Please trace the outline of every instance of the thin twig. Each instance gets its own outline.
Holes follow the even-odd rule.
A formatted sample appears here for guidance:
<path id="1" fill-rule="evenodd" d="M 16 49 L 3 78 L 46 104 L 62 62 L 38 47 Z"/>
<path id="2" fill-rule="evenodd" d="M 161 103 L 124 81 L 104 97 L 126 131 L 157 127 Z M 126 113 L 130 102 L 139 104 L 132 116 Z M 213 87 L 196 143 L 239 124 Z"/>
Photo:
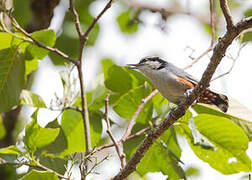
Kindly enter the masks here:
<path id="1" fill-rule="evenodd" d="M 93 152 L 92 150 L 90 154 L 92 155 L 103 150 L 104 149 L 106 149 L 114 146 L 114 143 L 110 143 L 112 144 L 107 144 L 94 148 Z"/>
<path id="2" fill-rule="evenodd" d="M 156 88 L 155 90 L 146 97 L 143 100 L 142 98 L 141 104 L 140 104 L 135 112 L 132 117 L 130 121 L 126 130 L 126 131 L 121 139 L 122 142 L 124 142 L 131 133 L 132 130 L 136 122 L 135 122 L 142 109 L 143 109 L 145 104 L 154 96 L 159 92 Z"/>
<path id="3" fill-rule="evenodd" d="M 125 153 L 124 155 L 122 148 L 123 150 L 122 143 L 119 141 L 118 143 L 115 139 L 111 131 L 110 120 L 109 122 L 108 114 L 109 102 L 110 90 L 107 94 L 106 98 L 105 99 L 105 118 L 107 126 L 107 131 L 106 131 L 113 143 L 115 147 L 117 153 L 121 162 L 121 167 L 123 168 L 125 166 L 126 162 L 125 157 Z"/>
<path id="4" fill-rule="evenodd" d="M 82 65 L 82 60 L 80 60 L 81 63 L 78 64 L 77 67 L 80 84 L 81 96 L 82 101 L 81 102 L 82 109 L 81 114 L 82 114 L 85 133 L 86 151 L 87 155 L 91 149 L 91 140 L 90 129 L 88 113 L 87 101 L 86 96 L 85 89 L 85 85 L 83 77 Z"/>
<path id="5" fill-rule="evenodd" d="M 231 66 L 228 71 L 212 79 L 211 82 L 220 78 L 228 74 L 232 71 L 236 61 L 240 55 L 240 53 L 242 49 L 242 48 L 246 46 L 246 44 L 243 44 L 239 49 L 237 54 L 236 57 L 234 57 L 230 56 L 229 58 L 233 61 Z"/>
<path id="6" fill-rule="evenodd" d="M 56 48 L 53 48 L 45 45 L 39 42 L 32 37 L 29 33 L 24 30 L 12 16 L 10 16 L 10 18 L 14 27 L 24 35 L 30 39 L 32 41 L 27 40 L 25 41 L 31 42 L 39 47 L 40 47 L 56 54 L 60 56 L 64 59 L 71 62 L 76 65 L 77 63 L 78 62 L 74 59 L 73 59 L 61 51 Z M 24 38 L 23 40 L 25 40 Z"/>
<path id="7" fill-rule="evenodd" d="M 76 106 L 77 107 L 73 106 L 75 107 L 71 106 L 66 106 L 68 107 L 65 107 L 57 109 L 50 107 L 49 109 L 52 111 L 59 111 L 70 110 L 68 109 L 73 110 L 74 110 L 78 112 L 82 112 L 82 109 L 80 107 Z"/>
<path id="8" fill-rule="evenodd" d="M 159 121 L 154 121 L 152 125 L 154 126 L 150 127 L 146 127 L 146 128 L 140 130 L 134 134 L 131 135 L 127 137 L 125 141 L 127 141 L 138 137 L 144 134 L 145 133 L 149 132 L 150 130 L 157 127 L 161 122 Z"/>
<path id="9" fill-rule="evenodd" d="M 147 127 L 145 128 L 140 130 L 134 134 L 128 136 L 125 140 L 126 141 L 121 141 L 121 140 L 118 142 L 116 143 L 121 143 L 119 142 L 123 143 L 127 142 L 127 141 L 138 137 L 150 131 L 151 130 L 151 127 Z M 92 152 L 91 150 L 90 156 L 94 154 L 103 150 L 104 149 L 110 148 L 116 145 L 113 143 L 109 144 L 107 144 L 94 148 Z M 153 126 L 152 128 L 156 128 L 160 123 L 161 122 L 153 122 Z"/>
<path id="10" fill-rule="evenodd" d="M 73 14 L 74 18 L 75 25 L 77 33 L 78 33 L 79 39 L 79 66 L 81 66 L 82 62 L 83 53 L 86 41 L 87 41 L 88 37 L 89 36 L 84 37 L 84 34 L 82 30 L 79 18 L 79 16 L 74 6 L 73 1 L 74 0 L 69 0 L 69 9 L 72 14 Z M 92 28 L 91 29 L 92 31 Z"/>
<path id="11" fill-rule="evenodd" d="M 79 36 L 80 39 L 83 35 L 83 33 L 80 23 L 79 16 L 73 4 L 73 0 L 69 0 L 69 9 L 72 13 L 74 15 L 74 19 L 77 32 Z"/>
<path id="12" fill-rule="evenodd" d="M 119 143 L 124 143 L 129 140 L 136 138 L 147 132 L 151 130 L 151 128 L 149 127 L 142 129 L 134 134 L 127 137 L 125 141 L 121 142 L 123 141 L 116 142 Z M 107 144 L 94 148 L 93 152 L 92 150 L 90 154 L 92 155 L 105 149 L 110 148 L 116 145 L 113 143 L 109 144 Z M 157 125 L 153 126 L 156 127 L 156 126 Z"/>
<path id="13" fill-rule="evenodd" d="M 97 161 L 97 158 L 95 164 L 93 166 L 89 171 L 88 174 L 92 173 L 92 172 L 95 168 L 106 160 L 108 160 L 109 156 L 110 155 L 107 155 L 103 158 L 101 159 L 103 160 Z"/>
<path id="14" fill-rule="evenodd" d="M 210 47 L 206 50 L 200 55 L 196 58 L 194 59 L 193 60 L 190 64 L 183 68 L 185 70 L 192 67 L 195 63 L 197 63 L 200 59 L 206 55 L 211 51 L 214 49 L 211 47 Z"/>
<path id="15" fill-rule="evenodd" d="M 53 170 L 40 164 L 41 163 L 36 162 L 36 164 L 31 164 L 28 162 L 19 163 L 11 162 L 1 161 L 0 166 L 3 165 L 7 165 L 20 166 L 24 165 L 28 166 L 32 168 L 38 168 L 42 170 L 48 171 L 49 172 L 54 173 L 60 178 L 65 179 L 69 179 L 69 178 L 64 176 Z"/>
<path id="16" fill-rule="evenodd" d="M 209 0 L 210 8 L 210 23 L 212 32 L 211 33 L 211 40 L 210 47 L 207 49 L 200 55 L 197 58 L 193 59 L 193 60 L 189 65 L 184 68 L 184 70 L 190 68 L 196 63 L 203 57 L 209 53 L 209 52 L 213 50 L 215 41 L 215 14 L 214 7 L 214 3 L 213 1 L 215 0 Z"/>
<path id="17" fill-rule="evenodd" d="M 91 31 L 94 27 L 95 25 L 101 17 L 112 5 L 112 3 L 116 0 L 110 0 L 106 5 L 102 11 L 100 12 L 96 18 L 94 18 L 93 22 L 91 24 L 84 34 L 84 36 L 85 42 L 88 38 L 88 36 Z"/>

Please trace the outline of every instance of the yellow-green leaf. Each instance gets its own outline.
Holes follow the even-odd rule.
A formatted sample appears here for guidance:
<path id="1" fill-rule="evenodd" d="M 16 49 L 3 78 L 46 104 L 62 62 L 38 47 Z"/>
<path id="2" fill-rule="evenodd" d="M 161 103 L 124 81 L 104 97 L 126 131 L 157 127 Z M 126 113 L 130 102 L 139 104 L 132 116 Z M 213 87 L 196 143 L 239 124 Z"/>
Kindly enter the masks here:
<path id="1" fill-rule="evenodd" d="M 24 57 L 22 53 L 21 54 L 19 48 L 9 48 L 7 49 L 0 50 L 0 112 L 5 112 L 11 109 L 13 106 L 18 105 L 19 101 L 19 97 L 22 89 L 24 86 L 25 80 L 24 76 L 25 72 L 25 68 Z"/>

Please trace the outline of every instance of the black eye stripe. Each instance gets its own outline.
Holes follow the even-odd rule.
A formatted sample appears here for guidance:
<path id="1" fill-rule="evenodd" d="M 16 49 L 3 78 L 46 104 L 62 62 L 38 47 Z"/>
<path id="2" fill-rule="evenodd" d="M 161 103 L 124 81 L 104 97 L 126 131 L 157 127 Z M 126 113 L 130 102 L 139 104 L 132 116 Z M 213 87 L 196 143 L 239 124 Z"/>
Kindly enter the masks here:
<path id="1" fill-rule="evenodd" d="M 162 65 L 158 67 L 157 70 L 159 70 L 165 68 L 165 64 L 160 64 Z"/>
<path id="2" fill-rule="evenodd" d="M 158 57 L 148 57 L 143 59 L 138 63 L 140 64 L 144 64 L 146 62 L 150 61 L 155 62 L 159 62 L 160 66 L 152 69 L 156 69 L 159 70 L 165 68 L 166 64 L 167 64 L 167 62 L 163 60 Z"/>

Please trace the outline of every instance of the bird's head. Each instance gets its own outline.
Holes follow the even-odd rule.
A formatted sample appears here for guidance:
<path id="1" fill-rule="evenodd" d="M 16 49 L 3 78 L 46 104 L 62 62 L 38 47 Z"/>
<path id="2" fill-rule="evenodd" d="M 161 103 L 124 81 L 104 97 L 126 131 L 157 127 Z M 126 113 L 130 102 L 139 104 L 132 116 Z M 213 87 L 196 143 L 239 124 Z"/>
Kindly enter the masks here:
<path id="1" fill-rule="evenodd" d="M 137 69 L 143 72 L 146 71 L 154 71 L 159 70 L 163 68 L 167 65 L 167 62 L 163 60 L 158 57 L 147 57 L 142 59 L 141 59 L 139 63 L 137 64 L 128 64 L 129 68 L 132 69 Z"/>

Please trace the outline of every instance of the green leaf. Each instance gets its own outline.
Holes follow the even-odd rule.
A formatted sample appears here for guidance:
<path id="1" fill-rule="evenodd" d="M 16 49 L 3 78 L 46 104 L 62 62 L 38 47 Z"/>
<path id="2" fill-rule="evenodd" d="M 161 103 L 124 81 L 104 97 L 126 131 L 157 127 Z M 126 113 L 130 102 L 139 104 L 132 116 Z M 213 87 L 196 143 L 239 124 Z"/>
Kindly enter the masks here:
<path id="1" fill-rule="evenodd" d="M 12 180 L 16 179 L 14 180 L 18 179 L 18 175 L 16 171 L 16 168 L 18 168 L 12 165 L 5 165 L 3 166 L 2 164 L 1 169 L 1 173 L 4 174 L 5 178 L 5 180 Z"/>
<path id="2" fill-rule="evenodd" d="M 43 150 L 44 152 L 45 150 L 45 153 L 51 154 L 58 155 L 64 151 L 67 147 L 67 139 L 64 133 L 62 128 L 58 123 L 57 119 L 55 119 L 55 120 L 51 122 L 46 125 L 46 128 L 59 128 L 60 130 L 59 134 L 53 143 L 49 144 L 49 145 L 44 147 Z"/>
<path id="3" fill-rule="evenodd" d="M 85 152 L 85 143 L 84 130 L 82 117 L 80 113 L 73 110 L 65 110 L 63 113 L 62 117 L 62 121 L 61 123 L 64 134 L 67 140 L 67 148 L 62 154 L 62 156 L 68 155 L 73 153 L 76 152 Z M 91 140 L 92 146 L 95 146 L 99 144 L 102 131 L 102 123 L 103 113 L 100 111 L 90 111 L 89 114 L 90 122 L 90 126 Z"/>
<path id="4" fill-rule="evenodd" d="M 138 163 L 137 172 L 141 175 L 143 175 L 149 172 L 160 172 L 160 170 L 163 174 L 168 175 L 169 180 L 170 179 L 177 179 L 184 178 L 185 176 L 183 169 L 178 165 L 179 161 L 178 161 L 181 155 L 181 150 L 178 144 L 175 132 L 173 128 L 174 127 L 171 127 L 153 144 L 139 164 Z M 162 139 L 166 146 L 164 147 L 161 143 L 160 140 Z M 166 147 L 168 147 L 169 147 L 170 151 L 169 149 L 168 151 Z"/>
<path id="5" fill-rule="evenodd" d="M 157 93 L 152 99 L 153 103 L 153 105 L 157 113 L 157 116 L 161 116 L 159 117 L 163 118 L 167 117 L 168 114 L 171 108 L 170 109 L 169 101 L 162 96 L 161 93 Z"/>
<path id="6" fill-rule="evenodd" d="M 36 94 L 31 92 L 31 91 L 26 90 L 22 90 L 20 97 L 21 101 L 21 105 L 25 105 L 39 108 L 46 108 L 46 106 L 43 100 L 40 96 Z"/>
<path id="7" fill-rule="evenodd" d="M 3 148 L 0 149 L 0 154 L 6 154 L 17 155 L 21 154 L 21 151 L 14 145 L 13 145 Z"/>
<path id="8" fill-rule="evenodd" d="M 0 50 L 0 100 L 1 98 L 0 105 L 0 112 L 5 112 L 11 109 L 13 106 L 18 105 L 19 101 L 19 97 L 22 89 L 24 86 L 25 80 L 24 76 L 25 72 L 24 55 L 19 52 L 19 48 L 8 48 L 10 49 L 6 49 Z"/>
<path id="9" fill-rule="evenodd" d="M 1 139 L 5 136 L 6 132 L 3 122 L 3 120 L 0 114 L 0 139 Z"/>
<path id="10" fill-rule="evenodd" d="M 0 50 L 9 48 L 11 45 L 12 37 L 13 36 L 9 34 L 4 32 L 0 32 Z"/>
<path id="11" fill-rule="evenodd" d="M 148 82 L 154 91 L 155 88 L 154 88 L 149 80 L 150 79 L 148 79 L 141 73 L 137 71 L 130 69 L 126 68 L 127 71 L 130 75 L 133 81 L 132 84 L 133 82 L 133 87 L 136 87 L 141 85 L 145 83 L 146 82 Z"/>
<path id="12" fill-rule="evenodd" d="M 212 34 L 212 30 L 210 24 L 204 23 L 202 23 L 204 29 L 208 35 L 211 35 Z"/>
<path id="13" fill-rule="evenodd" d="M 88 92 L 87 96 L 89 96 L 88 99 L 88 106 L 89 110 L 97 110 L 105 106 L 105 102 L 104 100 L 108 92 L 108 91 L 104 85 L 104 79 L 103 74 L 99 74 L 94 80 L 92 84 L 92 91 L 90 92 Z"/>
<path id="14" fill-rule="evenodd" d="M 17 156 L 23 153 L 14 145 L 13 145 L 3 148 L 0 149 L 0 158 L 4 159 L 7 162 L 15 162 L 17 160 Z"/>
<path id="15" fill-rule="evenodd" d="M 78 38 L 74 37 L 70 37 L 64 32 L 65 30 L 65 26 L 63 26 L 63 33 L 58 37 L 57 38 L 55 46 L 58 49 L 62 51 L 68 55 L 73 58 L 77 58 L 78 56 L 79 41 Z M 49 55 L 52 61 L 55 65 L 62 65 L 70 63 L 68 61 L 64 59 L 60 56 L 54 53 L 50 52 Z"/>
<path id="16" fill-rule="evenodd" d="M 38 60 L 35 58 L 31 59 L 33 60 L 26 60 L 25 63 L 25 77 L 30 74 L 38 68 Z"/>
<path id="17" fill-rule="evenodd" d="M 247 9 L 244 13 L 243 13 L 245 17 L 249 17 L 252 16 L 252 8 Z"/>
<path id="18" fill-rule="evenodd" d="M 58 180 L 58 178 L 56 174 L 51 172 L 38 171 L 33 169 L 34 170 L 32 170 L 27 174 L 23 176 L 20 180 Z"/>
<path id="19" fill-rule="evenodd" d="M 222 112 L 211 108 L 206 106 L 197 104 L 192 108 L 199 114 L 210 114 L 227 118 L 234 122 L 235 123 L 242 128 L 245 133 L 246 133 L 250 140 L 251 142 L 252 138 L 252 122 L 250 121 L 245 120 L 228 114 Z"/>
<path id="20" fill-rule="evenodd" d="M 199 144 L 195 144 L 190 128 L 185 124 L 181 124 L 183 134 L 187 139 L 192 149 L 197 156 L 201 159 L 209 164 L 213 168 L 219 171 L 224 174 L 230 174 L 237 173 L 243 171 L 247 172 L 251 170 L 251 162 L 245 151 L 248 145 L 248 139 L 247 137 L 240 127 L 228 119 L 226 118 L 210 115 L 203 114 L 195 118 L 195 124 L 199 132 L 207 138 L 214 146 L 214 148 L 205 148 Z"/>
<path id="21" fill-rule="evenodd" d="M 112 91 L 117 92 L 121 92 L 123 93 L 129 91 L 132 87 L 132 78 L 129 73 L 125 70 L 125 68 L 115 65 L 114 65 L 110 67 L 108 71 L 108 77 L 105 81 L 105 86 Z"/>
<path id="22" fill-rule="evenodd" d="M 130 34 L 135 33 L 138 29 L 138 23 L 131 22 L 131 12 L 129 9 L 128 11 L 122 12 L 117 18 L 117 22 L 119 26 L 121 31 L 124 33 Z"/>
<path id="23" fill-rule="evenodd" d="M 53 170 L 57 172 L 57 173 L 64 174 L 65 174 L 68 161 L 63 159 L 51 157 L 51 156 L 46 157 L 44 156 L 40 156 L 40 164 L 44 165 L 44 166 Z"/>
<path id="24" fill-rule="evenodd" d="M 245 43 L 243 42 L 248 42 L 252 41 L 252 32 L 247 32 L 243 34 L 242 42 Z"/>
<path id="25" fill-rule="evenodd" d="M 248 148 L 248 142 L 249 142 L 248 138 L 241 128 L 237 125 L 228 119 L 223 117 L 216 116 L 207 114 L 200 114 L 194 118 L 194 120 L 197 130 L 205 137 L 216 145 L 221 146 L 221 147 L 235 155 L 240 153 Z"/>
<path id="26" fill-rule="evenodd" d="M 37 112 L 37 110 L 34 115 L 33 114 L 33 119 L 31 123 L 29 123 L 26 127 L 24 139 L 24 142 L 30 152 L 36 152 L 34 151 L 38 148 L 41 148 L 53 142 L 59 134 L 60 130 L 59 128 L 51 129 L 53 128 L 43 128 L 37 124 L 36 118 L 34 116 L 36 116 Z"/>
<path id="27" fill-rule="evenodd" d="M 124 152 L 125 152 L 127 161 L 129 160 L 137 149 L 139 145 L 140 145 L 144 138 L 144 134 L 142 135 L 139 136 L 139 137 L 131 139 L 127 141 L 123 144 Z M 141 127 L 140 129 L 142 129 L 146 126 L 144 126 L 140 124 L 140 128 Z M 132 135 L 135 132 L 134 129 L 133 130 Z M 137 124 L 133 127 L 135 128 L 138 124 Z"/>
<path id="28" fill-rule="evenodd" d="M 141 104 L 142 99 L 143 99 L 148 96 L 151 92 L 151 90 L 149 86 L 147 85 L 142 85 L 137 88 L 133 89 L 126 93 L 118 99 L 117 103 L 116 101 L 113 107 L 114 111 L 122 117 L 127 119 L 130 120 L 140 104 Z M 151 120 L 153 107 L 152 101 L 149 101 L 144 107 L 141 111 L 136 120 L 136 122 L 144 124 L 148 124 L 148 120 Z"/>
<path id="29" fill-rule="evenodd" d="M 32 13 L 31 9 L 31 5 L 29 1 L 23 1 L 15 0 L 13 1 L 15 10 L 13 11 L 14 15 L 14 16 L 17 21 L 21 26 L 22 27 L 24 27 L 28 25 L 31 21 Z"/>
<path id="30" fill-rule="evenodd" d="M 104 72 L 105 82 L 104 81 L 105 86 L 113 92 L 120 93 L 120 95 L 124 93 L 125 93 L 131 89 L 139 86 L 143 84 L 147 81 L 148 82 L 150 82 L 147 78 L 140 73 L 136 71 L 128 69 L 129 68 L 119 66 L 112 64 L 113 62 L 109 61 L 107 67 L 105 67 L 105 64 L 106 62 L 103 63 Z"/>
<path id="31" fill-rule="evenodd" d="M 112 66 L 116 64 L 110 59 L 108 58 L 105 59 L 102 59 L 101 62 L 103 68 L 104 78 L 104 79 L 108 79 L 108 72 L 111 66 L 112 68 Z"/>
<path id="32" fill-rule="evenodd" d="M 192 177 L 190 176 L 198 177 L 200 174 L 200 169 L 199 169 L 191 166 L 187 168 L 185 172 L 186 173 L 186 177 Z"/>
<path id="33" fill-rule="evenodd" d="M 104 116 L 102 112 L 97 110 L 95 111 L 90 111 L 89 114 L 90 124 L 90 128 L 91 138 L 92 146 L 96 146 L 99 145 L 100 139 L 101 141 L 102 125 L 102 120 Z"/>
<path id="34" fill-rule="evenodd" d="M 84 130 L 82 118 L 81 113 L 77 112 L 73 110 L 65 110 L 62 115 L 61 123 L 62 129 L 67 140 L 67 149 L 63 152 L 63 156 L 71 154 L 75 152 L 85 152 L 85 143 Z"/>
<path id="35" fill-rule="evenodd" d="M 55 43 L 56 39 L 56 38 L 55 34 L 53 30 L 41 30 L 39 31 L 33 32 L 31 36 L 36 40 L 42 44 L 51 47 L 53 47 Z M 27 49 L 33 57 L 35 57 L 39 59 L 43 59 L 49 52 L 49 51 L 32 44 L 28 46 Z"/>

